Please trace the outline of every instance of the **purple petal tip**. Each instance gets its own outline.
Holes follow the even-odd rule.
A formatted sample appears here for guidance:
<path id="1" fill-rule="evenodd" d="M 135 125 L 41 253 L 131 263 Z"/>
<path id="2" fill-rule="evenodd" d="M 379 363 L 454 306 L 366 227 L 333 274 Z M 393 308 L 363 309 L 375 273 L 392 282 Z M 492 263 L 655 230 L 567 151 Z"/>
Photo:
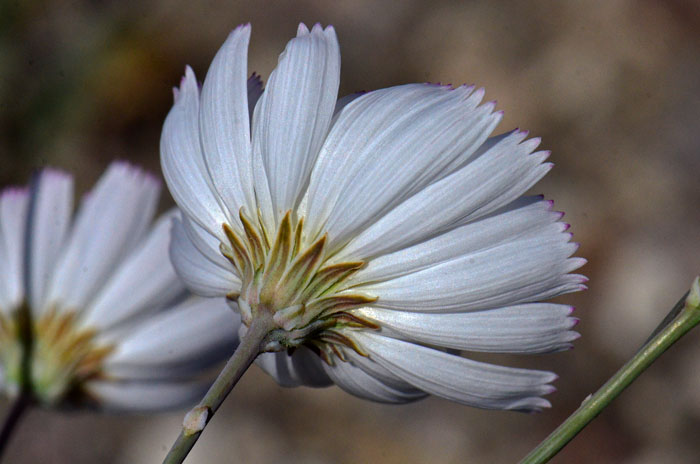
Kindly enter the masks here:
<path id="1" fill-rule="evenodd" d="M 6 197 L 4 196 L 10 197 L 26 195 L 28 192 L 28 188 L 19 186 L 8 186 L 4 187 L 0 193 L 0 196 Z"/>
<path id="2" fill-rule="evenodd" d="M 41 175 L 44 176 L 63 179 L 72 178 L 70 174 L 63 170 L 51 167 L 47 167 L 42 169 L 41 170 Z"/>

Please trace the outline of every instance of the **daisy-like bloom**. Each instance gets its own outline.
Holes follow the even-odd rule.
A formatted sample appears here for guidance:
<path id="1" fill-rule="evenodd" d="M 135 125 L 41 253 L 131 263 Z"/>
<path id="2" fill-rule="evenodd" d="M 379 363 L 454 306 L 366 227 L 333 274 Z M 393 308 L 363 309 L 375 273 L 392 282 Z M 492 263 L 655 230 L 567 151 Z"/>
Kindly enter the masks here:
<path id="1" fill-rule="evenodd" d="M 12 397 L 22 394 L 45 406 L 83 405 L 116 410 L 156 410 L 190 404 L 203 393 L 213 379 L 210 368 L 230 355 L 237 343 L 238 321 L 226 303 L 189 294 L 169 263 L 168 248 L 172 214 L 163 215 L 151 226 L 161 186 L 156 179 L 133 167 L 119 162 L 111 165 L 90 193 L 85 196 L 73 221 L 73 179 L 68 174 L 48 168 L 37 174 L 29 188 L 7 188 L 0 195 L 0 384 L 5 394 Z"/>
<path id="2" fill-rule="evenodd" d="M 166 182 L 184 216 L 174 227 L 171 255 L 176 270 L 196 294 L 226 297 L 242 316 L 242 334 L 264 332 L 258 364 L 282 385 L 338 386 L 358 396 L 382 402 L 403 403 L 431 394 L 476 407 L 533 411 L 550 405 L 542 396 L 553 391 L 554 373 L 479 363 L 455 352 L 539 353 L 567 349 L 576 337 L 570 306 L 540 302 L 557 295 L 582 289 L 585 277 L 571 273 L 585 262 L 571 257 L 577 247 L 549 201 L 521 195 L 549 171 L 548 152 L 535 151 L 539 141 L 520 131 L 491 136 L 501 117 L 492 103 L 481 104 L 483 89 L 424 84 L 403 85 L 337 99 L 340 68 L 339 48 L 333 27 L 314 26 L 311 32 L 302 24 L 282 54 L 264 90 L 257 75 L 246 80 L 250 26 L 237 27 L 216 55 L 200 90 L 191 68 L 187 68 L 162 132 L 161 156 Z"/>

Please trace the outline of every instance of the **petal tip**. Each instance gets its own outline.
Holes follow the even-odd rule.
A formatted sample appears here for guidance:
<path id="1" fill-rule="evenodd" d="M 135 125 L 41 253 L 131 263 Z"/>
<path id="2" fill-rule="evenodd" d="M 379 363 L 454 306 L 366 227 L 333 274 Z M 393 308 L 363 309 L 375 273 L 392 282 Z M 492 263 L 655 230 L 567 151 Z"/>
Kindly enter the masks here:
<path id="1" fill-rule="evenodd" d="M 186 64 L 183 78 L 183 82 L 190 79 L 194 79 L 195 78 L 195 74 L 191 66 Z"/>
<path id="2" fill-rule="evenodd" d="M 74 177 L 69 173 L 60 169 L 51 167 L 46 167 L 41 169 L 40 174 L 42 177 L 46 177 L 52 180 L 69 180 Z"/>
<path id="3" fill-rule="evenodd" d="M 250 33 L 252 28 L 250 23 L 244 23 L 239 25 L 231 31 L 228 35 L 224 45 L 225 46 L 233 41 L 238 40 L 242 36 L 249 39 Z"/>
<path id="4" fill-rule="evenodd" d="M 22 196 L 27 195 L 29 190 L 27 187 L 19 186 L 8 186 L 3 188 L 1 194 L 0 192 L 0 197 L 7 198 L 14 198 Z"/>
<path id="5" fill-rule="evenodd" d="M 551 403 L 547 400 L 543 398 L 535 397 L 537 398 L 529 398 L 527 406 L 518 406 L 513 409 L 521 411 L 531 414 L 537 414 L 541 413 L 543 409 L 547 408 L 551 408 Z"/>

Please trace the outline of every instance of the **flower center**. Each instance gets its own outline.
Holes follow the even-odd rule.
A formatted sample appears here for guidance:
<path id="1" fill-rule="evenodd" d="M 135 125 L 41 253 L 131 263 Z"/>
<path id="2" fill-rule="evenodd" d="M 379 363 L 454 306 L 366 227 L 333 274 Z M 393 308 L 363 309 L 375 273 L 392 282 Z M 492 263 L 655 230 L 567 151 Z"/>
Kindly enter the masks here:
<path id="1" fill-rule="evenodd" d="M 95 340 L 96 330 L 79 327 L 75 312 L 60 312 L 52 309 L 32 323 L 30 329 L 22 328 L 28 318 L 21 313 L 29 308 L 21 307 L 12 318 L 0 317 L 0 358 L 5 372 L 5 385 L 9 394 L 16 394 L 23 388 L 29 389 L 35 398 L 45 404 L 56 404 L 86 381 L 100 374 L 102 361 L 112 352 L 114 346 L 98 344 Z M 31 357 L 25 360 L 28 351 Z"/>
<path id="2" fill-rule="evenodd" d="M 312 241 L 305 238 L 303 217 L 293 221 L 291 211 L 287 212 L 279 225 L 273 242 L 259 217 L 254 222 L 241 210 L 239 215 L 242 225 L 242 231 L 235 230 L 227 224 L 222 225 L 229 242 L 221 244 L 221 251 L 237 270 L 242 282 L 240 293 L 229 294 L 228 298 L 238 303 L 244 324 L 249 326 L 254 318 L 264 313 L 270 314 L 278 328 L 271 333 L 267 351 L 279 351 L 305 344 L 325 359 L 332 353 L 341 357 L 335 345 L 346 345 L 364 355 L 363 351 L 349 338 L 337 330 L 346 327 L 379 328 L 374 324 L 351 314 L 346 311 L 377 301 L 376 297 L 348 290 L 343 284 L 364 265 L 364 261 L 349 261 L 329 264 L 326 252 L 326 234 Z"/>

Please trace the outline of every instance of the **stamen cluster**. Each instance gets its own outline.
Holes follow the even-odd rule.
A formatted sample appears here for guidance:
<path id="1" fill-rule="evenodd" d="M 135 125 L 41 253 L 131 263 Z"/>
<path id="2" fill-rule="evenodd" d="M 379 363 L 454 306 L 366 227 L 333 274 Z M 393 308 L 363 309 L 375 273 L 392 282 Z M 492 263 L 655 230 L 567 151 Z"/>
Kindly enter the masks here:
<path id="1" fill-rule="evenodd" d="M 271 241 L 260 215 L 253 221 L 241 208 L 239 215 L 242 226 L 242 232 L 224 223 L 223 228 L 228 241 L 220 246 L 221 252 L 235 267 L 242 282 L 240 293 L 230 293 L 227 298 L 238 303 L 244 324 L 249 326 L 256 317 L 271 315 L 277 327 L 268 337 L 267 351 L 280 351 L 294 348 L 302 344 L 311 348 L 331 365 L 331 352 L 343 359 L 342 351 L 335 345 L 345 345 L 364 355 L 358 345 L 346 335 L 336 330 L 345 327 L 368 328 L 378 328 L 374 323 L 351 314 L 347 310 L 374 302 L 377 298 L 363 293 L 350 291 L 346 284 L 349 278 L 365 265 L 364 261 L 350 261 L 331 263 L 326 253 L 327 238 L 325 234 L 306 243 L 304 233 L 304 218 L 293 219 L 291 210 L 287 212 L 280 222 L 275 238 Z"/>
<path id="2" fill-rule="evenodd" d="M 97 331 L 79 326 L 75 312 L 49 311 L 33 322 L 26 316 L 27 307 L 21 307 L 12 318 L 0 317 L 0 353 L 6 376 L 5 382 L 12 394 L 17 394 L 20 389 L 25 388 L 29 389 L 32 395 L 45 404 L 55 404 L 64 398 L 86 381 L 101 376 L 102 362 L 115 348 L 107 344 L 101 344 L 96 341 Z"/>

